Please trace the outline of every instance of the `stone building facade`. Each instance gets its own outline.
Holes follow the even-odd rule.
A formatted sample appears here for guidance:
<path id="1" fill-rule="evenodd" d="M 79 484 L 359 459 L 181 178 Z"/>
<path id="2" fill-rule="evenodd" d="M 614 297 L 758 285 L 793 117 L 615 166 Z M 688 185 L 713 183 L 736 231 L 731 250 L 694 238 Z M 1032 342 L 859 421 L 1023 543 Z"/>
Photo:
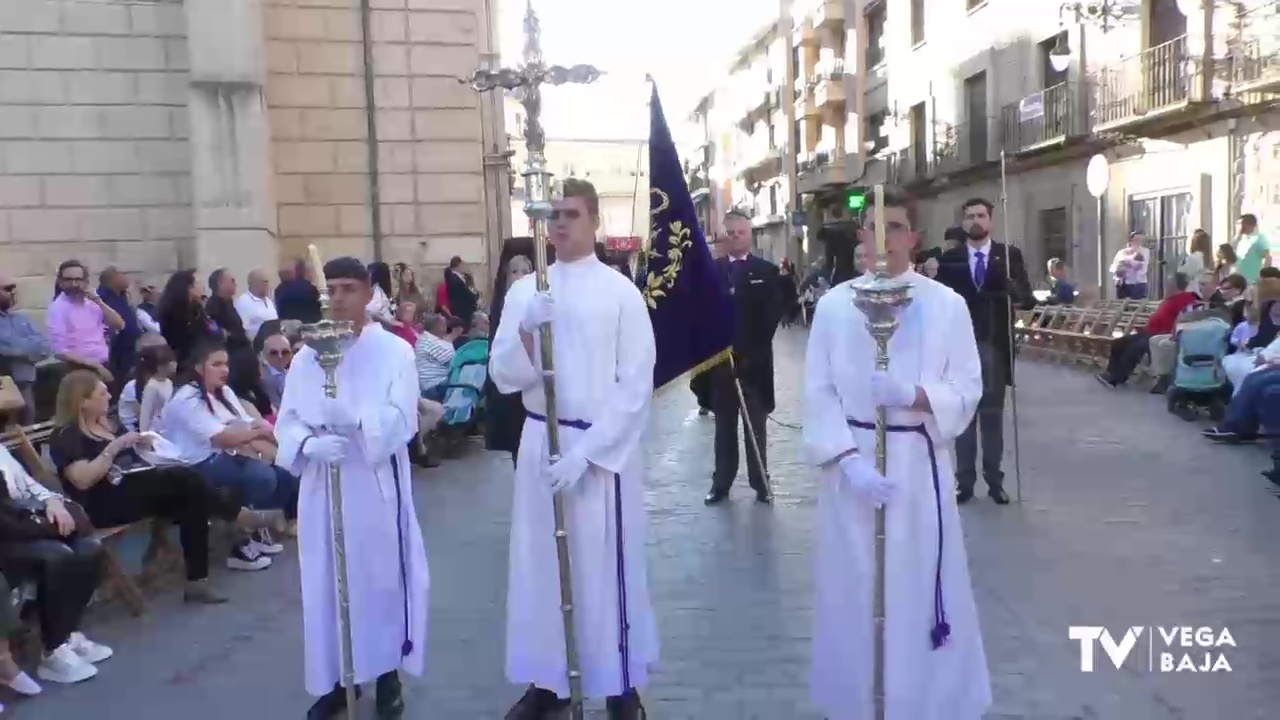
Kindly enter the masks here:
<path id="1" fill-rule="evenodd" d="M 477 267 L 477 279 L 487 285 L 487 264 L 510 229 L 502 99 L 482 98 L 457 80 L 497 55 L 492 0 L 370 0 L 363 11 L 361 0 L 6 0 L 0 4 L 0 266 L 19 279 L 23 306 L 39 308 L 49 301 L 53 272 L 60 261 L 78 257 L 95 272 L 109 264 L 152 282 L 179 268 L 195 267 L 202 277 L 217 267 L 229 267 L 240 279 L 252 268 L 272 269 L 316 244 L 325 257 L 349 253 L 367 260 L 404 261 L 429 272 L 457 254 Z"/>

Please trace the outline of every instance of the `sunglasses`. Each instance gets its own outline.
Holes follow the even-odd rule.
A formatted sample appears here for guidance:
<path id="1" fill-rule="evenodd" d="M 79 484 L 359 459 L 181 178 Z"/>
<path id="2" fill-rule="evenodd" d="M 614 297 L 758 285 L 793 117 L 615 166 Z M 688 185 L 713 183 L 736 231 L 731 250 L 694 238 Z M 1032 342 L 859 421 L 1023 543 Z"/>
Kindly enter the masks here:
<path id="1" fill-rule="evenodd" d="M 86 278 L 82 277 L 64 277 L 66 276 L 60 278 L 60 282 L 76 284 L 82 283 L 86 281 Z"/>
<path id="2" fill-rule="evenodd" d="M 289 357 L 293 355 L 293 351 L 290 349 L 284 349 L 280 350 L 269 350 L 267 353 L 269 357 Z"/>
<path id="3" fill-rule="evenodd" d="M 569 220 L 575 220 L 581 217 L 581 211 L 577 209 L 568 209 L 564 210 L 553 210 L 549 218 L 554 221 L 559 220 L 563 218 Z"/>
<path id="4" fill-rule="evenodd" d="M 15 292 L 17 288 L 17 284 L 5 285 L 7 286 L 0 287 L 0 289 L 7 293 L 11 293 Z"/>

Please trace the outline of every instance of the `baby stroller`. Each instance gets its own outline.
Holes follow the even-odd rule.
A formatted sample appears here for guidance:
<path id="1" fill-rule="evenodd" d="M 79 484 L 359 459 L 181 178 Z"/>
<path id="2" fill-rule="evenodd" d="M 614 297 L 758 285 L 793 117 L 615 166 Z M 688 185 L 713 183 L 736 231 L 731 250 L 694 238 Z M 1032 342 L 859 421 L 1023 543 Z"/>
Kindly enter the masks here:
<path id="1" fill-rule="evenodd" d="M 1172 381 L 1166 394 L 1168 411 L 1188 421 L 1196 420 L 1201 411 L 1207 411 L 1211 419 L 1217 421 L 1221 419 L 1230 396 L 1230 387 L 1221 363 L 1227 351 L 1231 325 L 1225 320 L 1215 315 L 1178 323 L 1175 336 L 1177 354 Z"/>
<path id="2" fill-rule="evenodd" d="M 484 388 L 487 378 L 487 366 L 489 358 L 489 340 L 481 338 L 470 340 L 457 349 L 451 364 L 448 380 L 444 387 L 444 416 L 439 427 L 438 436 L 444 456 L 450 458 L 457 457 L 463 444 L 471 433 L 478 429 L 484 406 Z"/>

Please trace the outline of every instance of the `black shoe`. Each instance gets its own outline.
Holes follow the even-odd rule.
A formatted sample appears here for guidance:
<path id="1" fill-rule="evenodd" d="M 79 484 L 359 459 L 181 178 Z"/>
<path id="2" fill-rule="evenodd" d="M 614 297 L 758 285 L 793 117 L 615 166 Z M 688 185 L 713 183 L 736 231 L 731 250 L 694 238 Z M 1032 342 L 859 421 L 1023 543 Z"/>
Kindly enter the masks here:
<path id="1" fill-rule="evenodd" d="M 973 499 L 974 493 L 972 489 L 966 489 L 962 488 L 956 490 L 956 504 L 964 504 Z"/>
<path id="2" fill-rule="evenodd" d="M 504 717 L 504 720 L 547 720 L 548 717 L 569 707 L 570 701 L 566 699 L 560 699 L 554 692 L 530 685 L 523 696 L 511 708 Z"/>
<path id="3" fill-rule="evenodd" d="M 1213 427 L 1202 431 L 1202 436 L 1214 441 L 1232 444 L 1243 442 L 1247 439 L 1239 434 L 1220 427 Z"/>
<path id="4" fill-rule="evenodd" d="M 698 416 L 706 416 L 710 414 L 710 410 L 706 408 L 702 408 L 700 407 L 698 411 Z"/>
<path id="5" fill-rule="evenodd" d="M 402 685 L 397 671 L 391 671 L 378 677 L 376 683 L 375 706 L 375 717 L 379 720 L 398 720 L 403 716 L 405 707 L 402 695 Z"/>
<path id="6" fill-rule="evenodd" d="M 772 504 L 773 499 L 771 494 L 769 492 L 762 490 L 756 491 L 756 502 L 767 505 Z"/>
<path id="7" fill-rule="evenodd" d="M 1001 488 L 994 488 L 989 490 L 988 495 L 997 505 L 1008 505 L 1010 502 L 1010 496 Z"/>
<path id="8" fill-rule="evenodd" d="M 1119 383 L 1112 379 L 1110 375 L 1106 373 L 1099 373 L 1094 376 L 1097 381 L 1105 386 L 1113 388 L 1117 387 Z"/>
<path id="9" fill-rule="evenodd" d="M 312 705 L 307 714 L 307 720 L 329 720 L 346 711 L 347 707 L 346 697 L 344 688 L 336 685 L 333 690 L 321 697 Z M 357 700 L 361 695 L 361 691 L 358 686 L 355 690 Z"/>
<path id="10" fill-rule="evenodd" d="M 1275 468 L 1261 472 L 1263 476 L 1276 486 L 1280 486 L 1280 468 Z"/>
<path id="11" fill-rule="evenodd" d="M 1149 393 L 1157 395 L 1166 393 L 1171 385 L 1169 376 L 1160 376 L 1150 390 Z"/>
<path id="12" fill-rule="evenodd" d="M 729 492 L 713 489 L 704 497 L 704 504 L 709 506 L 717 504 L 727 499 Z"/>
<path id="13" fill-rule="evenodd" d="M 607 717 L 611 720 L 644 720 L 648 717 L 636 690 L 632 689 L 619 696 L 608 696 L 606 703 Z"/>

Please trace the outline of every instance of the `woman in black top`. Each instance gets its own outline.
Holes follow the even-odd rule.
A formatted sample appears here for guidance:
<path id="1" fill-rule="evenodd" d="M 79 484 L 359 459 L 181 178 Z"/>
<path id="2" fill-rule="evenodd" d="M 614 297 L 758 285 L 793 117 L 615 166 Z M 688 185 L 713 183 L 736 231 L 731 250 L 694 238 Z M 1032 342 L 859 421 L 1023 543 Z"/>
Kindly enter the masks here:
<path id="1" fill-rule="evenodd" d="M 281 511 L 254 511 L 241 507 L 241 503 L 207 488 L 199 476 L 185 466 L 151 467 L 142 461 L 134 448 L 144 448 L 151 442 L 146 436 L 133 432 L 117 436 L 108 415 L 109 393 L 96 374 L 79 369 L 66 375 L 59 386 L 55 430 L 50 439 L 51 456 L 68 496 L 82 506 L 94 526 L 104 528 L 134 523 L 149 516 L 177 521 L 188 581 L 184 597 L 188 603 L 217 604 L 227 601 L 207 584 L 209 561 L 209 518 L 218 517 L 250 530 L 284 525 Z M 141 466 L 148 469 L 129 470 Z"/>
<path id="2" fill-rule="evenodd" d="M 263 417 L 271 415 L 273 411 L 268 395 L 262 386 L 259 364 L 251 340 L 247 335 L 242 319 L 234 305 L 236 282 L 233 276 L 223 267 L 213 271 L 208 280 L 211 293 L 205 305 L 205 314 L 223 331 L 225 347 L 229 357 L 229 370 L 228 385 L 237 396 L 250 402 Z"/>
<path id="3" fill-rule="evenodd" d="M 180 368 L 189 367 L 191 353 L 202 340 L 222 337 L 222 330 L 207 315 L 201 301 L 201 289 L 197 284 L 194 270 L 183 270 L 175 273 L 168 280 L 162 293 L 158 307 L 159 322 L 163 336 L 172 350 Z"/>
<path id="4" fill-rule="evenodd" d="M 518 449 L 522 428 L 525 421 L 525 411 L 519 394 L 501 395 L 491 380 L 486 380 L 485 389 L 486 427 L 486 449 L 511 451 L 514 464 Z M 534 267 L 534 252 L 533 239 L 527 236 L 510 238 L 505 241 L 501 252 L 493 289 L 493 299 L 490 315 L 490 343 L 496 335 L 502 316 L 506 293 L 514 280 L 511 271 L 511 261 L 517 257 L 522 257 L 529 268 Z M 547 245 L 548 263 L 554 262 L 554 246 Z"/>

